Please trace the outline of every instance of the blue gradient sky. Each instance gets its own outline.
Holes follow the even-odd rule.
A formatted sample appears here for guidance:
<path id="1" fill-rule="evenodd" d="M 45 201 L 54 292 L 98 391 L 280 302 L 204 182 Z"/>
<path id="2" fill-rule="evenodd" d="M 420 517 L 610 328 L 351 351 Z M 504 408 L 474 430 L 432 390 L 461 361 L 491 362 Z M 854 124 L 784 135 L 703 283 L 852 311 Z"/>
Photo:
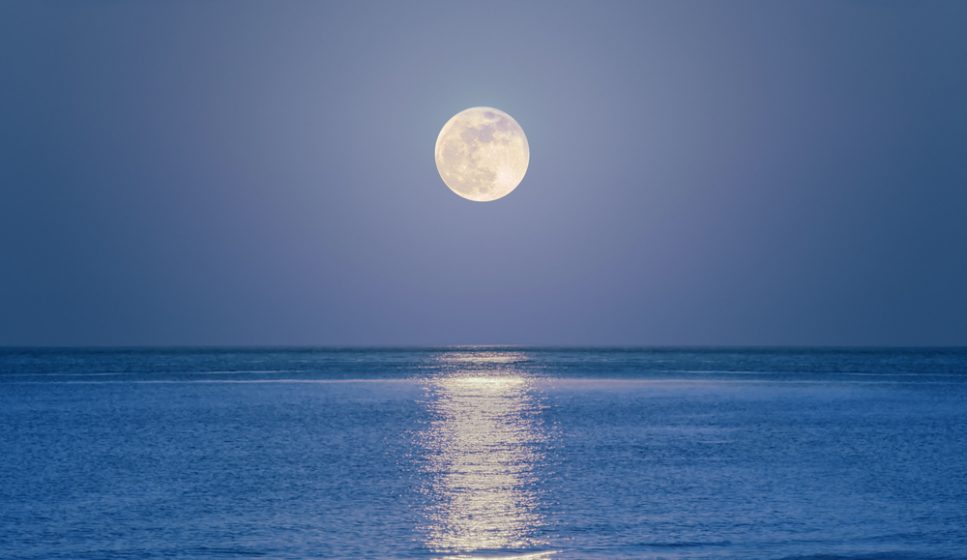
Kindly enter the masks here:
<path id="1" fill-rule="evenodd" d="M 967 2 L 670 2 L 589 3 L 6 2 L 0 8 L 0 344 L 647 344 L 967 344 Z M 509 197 L 493 203 L 470 203 L 449 192 L 436 173 L 432 148 L 440 127 L 455 112 L 474 105 L 493 105 L 513 115 L 528 133 L 532 163 L 523 184 Z"/>

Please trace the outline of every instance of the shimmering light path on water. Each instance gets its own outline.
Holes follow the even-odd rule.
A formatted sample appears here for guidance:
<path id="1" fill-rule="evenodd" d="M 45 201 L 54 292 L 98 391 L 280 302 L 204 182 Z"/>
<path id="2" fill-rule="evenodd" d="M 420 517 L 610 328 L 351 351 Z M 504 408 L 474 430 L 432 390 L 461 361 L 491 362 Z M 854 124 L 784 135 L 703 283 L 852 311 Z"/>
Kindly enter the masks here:
<path id="1" fill-rule="evenodd" d="M 428 451 L 426 471 L 430 503 L 426 529 L 428 546 L 434 550 L 450 552 L 519 550 L 545 544 L 538 535 L 543 525 L 535 482 L 541 475 L 542 450 L 546 437 L 538 418 L 541 409 L 530 394 L 531 380 L 513 374 L 488 376 L 454 374 L 428 382 L 429 404 L 433 417 L 430 427 L 420 439 Z"/>
<path id="2" fill-rule="evenodd" d="M 966 558 L 967 542 L 967 352 L 954 350 L 593 350 L 464 348 L 419 350 L 83 351 L 0 350 L 0 557 L 5 558 L 563 558 Z"/>

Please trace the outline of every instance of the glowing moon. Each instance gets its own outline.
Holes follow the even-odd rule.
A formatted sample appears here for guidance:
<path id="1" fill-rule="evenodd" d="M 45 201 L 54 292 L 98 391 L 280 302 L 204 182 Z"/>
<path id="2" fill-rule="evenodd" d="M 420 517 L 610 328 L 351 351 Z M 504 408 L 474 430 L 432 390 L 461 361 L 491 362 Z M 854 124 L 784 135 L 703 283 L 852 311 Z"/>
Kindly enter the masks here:
<path id="1" fill-rule="evenodd" d="M 436 141 L 435 158 L 438 171 L 445 184 L 457 195 L 473 201 L 492 201 L 506 196 L 518 186 L 526 173 L 529 162 L 529 146 L 525 135 L 519 124 L 508 113 L 489 107 L 473 107 L 456 114 L 443 127 Z"/>

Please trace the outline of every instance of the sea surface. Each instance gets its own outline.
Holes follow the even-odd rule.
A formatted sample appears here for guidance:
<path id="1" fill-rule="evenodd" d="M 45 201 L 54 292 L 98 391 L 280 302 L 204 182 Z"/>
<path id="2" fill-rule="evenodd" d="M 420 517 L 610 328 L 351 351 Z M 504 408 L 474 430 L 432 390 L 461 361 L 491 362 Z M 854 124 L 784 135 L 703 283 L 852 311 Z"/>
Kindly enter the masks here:
<path id="1" fill-rule="evenodd" d="M 407 558 L 931 559 L 967 558 L 967 350 L 795 349 L 565 349 L 463 347 L 428 349 L 88 349 L 0 349 L 0 559 Z"/>

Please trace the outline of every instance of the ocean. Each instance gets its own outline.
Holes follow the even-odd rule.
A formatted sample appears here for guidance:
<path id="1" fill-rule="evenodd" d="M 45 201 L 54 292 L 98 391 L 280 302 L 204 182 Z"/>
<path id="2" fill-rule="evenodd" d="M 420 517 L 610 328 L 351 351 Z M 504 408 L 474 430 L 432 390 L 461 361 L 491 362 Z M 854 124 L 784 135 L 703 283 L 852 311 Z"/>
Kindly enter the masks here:
<path id="1" fill-rule="evenodd" d="M 941 559 L 967 557 L 967 349 L 587 349 L 457 347 L 418 349 L 0 349 L 0 559 L 395 558 Z"/>

